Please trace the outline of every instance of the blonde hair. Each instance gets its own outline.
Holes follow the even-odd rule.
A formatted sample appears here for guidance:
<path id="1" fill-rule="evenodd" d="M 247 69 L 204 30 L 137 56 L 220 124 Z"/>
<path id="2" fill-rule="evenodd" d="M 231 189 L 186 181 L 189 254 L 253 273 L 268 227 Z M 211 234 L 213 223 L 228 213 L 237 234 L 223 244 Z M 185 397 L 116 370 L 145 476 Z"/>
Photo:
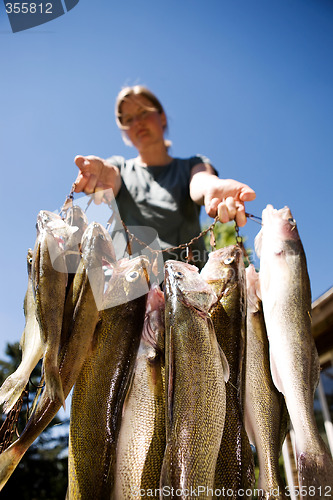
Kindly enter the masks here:
<path id="1" fill-rule="evenodd" d="M 137 102 L 140 106 L 149 111 L 156 111 L 160 114 L 165 114 L 166 124 L 164 127 L 164 132 L 168 131 L 167 119 L 166 114 L 162 105 L 158 98 L 147 88 L 141 85 L 137 85 L 130 87 L 132 86 L 125 87 L 120 91 L 116 99 L 115 110 L 116 122 L 118 126 L 122 131 L 123 141 L 128 145 L 132 145 L 128 138 L 124 132 L 129 128 L 124 126 L 122 122 L 122 116 L 121 107 L 123 103 L 130 98 L 132 101 Z M 137 95 L 143 96 L 151 102 L 152 106 L 143 105 L 141 101 L 136 101 L 135 96 L 139 96 Z M 164 143 L 167 150 L 171 145 L 171 141 L 165 139 Z"/>

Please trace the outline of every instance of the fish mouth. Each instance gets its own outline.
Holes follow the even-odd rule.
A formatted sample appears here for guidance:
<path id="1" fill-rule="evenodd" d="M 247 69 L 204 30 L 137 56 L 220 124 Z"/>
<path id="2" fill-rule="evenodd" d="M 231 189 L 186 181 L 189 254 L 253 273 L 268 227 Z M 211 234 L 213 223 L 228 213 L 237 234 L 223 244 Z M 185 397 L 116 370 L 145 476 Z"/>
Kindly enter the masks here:
<path id="1" fill-rule="evenodd" d="M 259 233 L 257 237 L 261 234 L 264 227 L 268 228 L 273 227 L 277 228 L 276 233 L 279 234 L 282 239 L 298 240 L 299 238 L 296 222 L 292 215 L 290 208 L 287 205 L 280 209 L 275 209 L 272 205 L 268 204 L 262 213 L 262 224 L 263 228 Z M 257 246 L 260 253 L 260 240 L 261 238 L 259 236 Z M 258 256 L 260 256 L 257 251 L 256 252 Z"/>
<path id="2" fill-rule="evenodd" d="M 288 206 L 284 206 L 284 207 L 280 209 L 276 209 L 270 204 L 268 204 L 262 213 L 262 217 L 263 225 L 266 221 L 267 222 L 273 218 L 280 218 L 280 219 L 289 221 L 289 219 L 293 219 L 290 209 Z"/>
<path id="3" fill-rule="evenodd" d="M 102 260 L 102 266 L 105 268 L 110 269 L 114 267 L 113 265 L 113 261 L 109 260 L 111 259 L 106 259 L 103 255 Z"/>

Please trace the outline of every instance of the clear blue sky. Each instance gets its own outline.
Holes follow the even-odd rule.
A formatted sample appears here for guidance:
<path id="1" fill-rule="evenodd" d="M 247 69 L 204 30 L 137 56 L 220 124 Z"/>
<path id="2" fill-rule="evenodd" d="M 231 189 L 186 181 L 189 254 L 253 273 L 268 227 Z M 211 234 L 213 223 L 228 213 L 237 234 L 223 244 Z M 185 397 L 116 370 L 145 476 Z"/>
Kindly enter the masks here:
<path id="1" fill-rule="evenodd" d="M 307 256 L 314 300 L 333 285 L 330 253 L 333 246 L 332 226 L 333 90 L 333 4 L 331 0 L 186 0 L 96 1 L 80 0 L 79 4 L 67 14 L 42 26 L 15 34 L 11 32 L 4 5 L 0 2 L 0 122 L 2 239 L 1 243 L 0 358 L 7 342 L 19 341 L 24 325 L 23 300 L 27 284 L 26 251 L 34 245 L 36 216 L 40 209 L 55 210 L 61 206 L 76 176 L 77 170 L 72 158 L 77 154 L 94 154 L 104 157 L 118 153 L 130 158 L 136 151 L 124 145 L 114 120 L 114 100 L 123 85 L 139 83 L 147 85 L 159 96 L 167 111 L 173 156 L 185 157 L 198 153 L 208 156 L 220 175 L 246 182 L 257 191 L 257 200 L 247 205 L 248 212 L 260 215 L 268 202 L 278 208 L 289 205 L 297 222 Z M 251 247 L 259 227 L 250 220 L 241 233 L 248 236 L 248 243 Z"/>

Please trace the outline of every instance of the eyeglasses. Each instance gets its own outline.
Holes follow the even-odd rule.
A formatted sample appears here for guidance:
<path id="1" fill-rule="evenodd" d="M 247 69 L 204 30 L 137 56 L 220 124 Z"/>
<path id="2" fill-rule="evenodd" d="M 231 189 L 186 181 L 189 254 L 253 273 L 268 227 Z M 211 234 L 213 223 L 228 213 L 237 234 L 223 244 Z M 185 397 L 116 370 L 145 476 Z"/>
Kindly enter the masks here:
<path id="1" fill-rule="evenodd" d="M 120 115 L 119 120 L 123 128 L 127 129 L 131 127 L 135 122 L 136 121 L 143 121 L 147 119 L 151 114 L 158 112 L 156 109 L 152 109 L 148 110 L 147 109 L 143 109 L 137 113 L 133 115 L 129 115 L 121 116 Z"/>

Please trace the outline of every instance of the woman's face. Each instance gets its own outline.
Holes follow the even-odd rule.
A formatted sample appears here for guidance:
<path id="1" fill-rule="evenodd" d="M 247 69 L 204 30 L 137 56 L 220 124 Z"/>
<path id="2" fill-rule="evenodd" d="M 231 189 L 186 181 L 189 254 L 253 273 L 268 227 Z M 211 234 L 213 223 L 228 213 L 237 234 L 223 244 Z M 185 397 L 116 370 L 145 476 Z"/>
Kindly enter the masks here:
<path id="1" fill-rule="evenodd" d="M 122 103 L 121 107 L 122 123 L 126 128 L 126 135 L 133 145 L 139 152 L 146 147 L 159 142 L 164 143 L 164 130 L 166 126 L 166 118 L 164 113 L 160 113 L 156 110 L 152 110 L 153 106 L 149 99 L 142 95 L 134 95 L 136 96 L 131 96 Z"/>

